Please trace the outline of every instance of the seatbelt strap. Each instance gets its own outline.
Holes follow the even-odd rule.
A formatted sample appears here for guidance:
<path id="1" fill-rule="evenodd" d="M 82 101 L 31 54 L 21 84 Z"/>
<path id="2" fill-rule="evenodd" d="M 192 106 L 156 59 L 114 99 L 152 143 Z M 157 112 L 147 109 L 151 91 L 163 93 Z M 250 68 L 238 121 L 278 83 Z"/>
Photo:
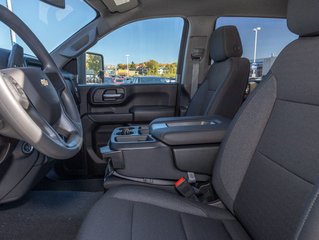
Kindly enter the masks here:
<path id="1" fill-rule="evenodd" d="M 198 88 L 199 71 L 200 64 L 199 61 L 193 61 L 192 78 L 191 95 L 191 97 L 192 99 L 195 94 Z"/>
<path id="2" fill-rule="evenodd" d="M 192 76 L 191 95 L 191 99 L 194 96 L 198 88 L 199 79 L 200 69 L 200 63 L 204 55 L 205 51 L 205 49 L 201 48 L 194 48 L 192 51 L 191 55 L 192 61 Z"/>
<path id="3" fill-rule="evenodd" d="M 147 184 L 162 186 L 174 186 L 175 182 L 173 181 L 157 179 L 145 178 L 141 178 L 131 177 L 125 176 L 120 174 L 115 171 L 113 171 L 112 176 L 113 176 L 124 179 L 136 182 Z"/>

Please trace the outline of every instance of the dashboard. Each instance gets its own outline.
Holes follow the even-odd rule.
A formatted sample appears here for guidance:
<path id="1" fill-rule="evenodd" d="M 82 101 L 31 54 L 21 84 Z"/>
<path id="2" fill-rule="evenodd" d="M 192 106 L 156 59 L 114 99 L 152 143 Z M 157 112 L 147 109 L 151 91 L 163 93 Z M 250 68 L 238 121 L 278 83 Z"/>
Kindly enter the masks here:
<path id="1" fill-rule="evenodd" d="M 17 51 L 14 53 L 13 54 L 13 50 L 11 50 L 0 48 L 0 69 L 3 69 L 12 66 L 9 66 L 9 61 L 14 63 L 17 62 L 23 62 L 25 67 L 26 66 L 31 67 L 35 67 L 42 68 L 42 65 L 40 61 L 35 57 L 30 55 L 24 54 L 22 53 L 24 52 Z M 16 66 L 19 67 L 23 67 L 21 66 Z M 12 58 L 14 59 L 9 59 Z"/>

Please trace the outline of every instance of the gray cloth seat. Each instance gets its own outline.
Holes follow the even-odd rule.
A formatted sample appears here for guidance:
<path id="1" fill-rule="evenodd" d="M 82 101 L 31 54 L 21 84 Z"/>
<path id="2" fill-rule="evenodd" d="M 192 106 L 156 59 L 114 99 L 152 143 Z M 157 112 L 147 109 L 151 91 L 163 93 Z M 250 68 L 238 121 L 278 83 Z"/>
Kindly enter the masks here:
<path id="1" fill-rule="evenodd" d="M 291 30 L 300 35 L 299 39 L 293 42 L 286 47 L 275 62 L 267 79 L 252 93 L 236 115 L 225 140 L 222 145 L 213 173 L 213 185 L 225 209 L 191 201 L 164 191 L 143 187 L 130 186 L 110 189 L 93 208 L 85 220 L 78 236 L 80 240 L 110 239 L 114 240 L 141 239 L 153 240 L 158 239 L 186 239 L 190 240 L 209 239 L 229 239 L 286 240 L 319 240 L 319 120 L 319 17 L 319 0 L 290 0 L 288 6 L 288 25 Z"/>
<path id="2" fill-rule="evenodd" d="M 217 29 L 213 32 L 210 41 L 210 45 L 209 49 L 211 58 L 214 62 L 211 67 L 210 67 L 206 76 L 193 97 L 187 109 L 186 116 L 220 115 L 229 118 L 233 118 L 236 113 L 243 102 L 244 96 L 248 81 L 250 69 L 250 64 L 248 59 L 241 57 L 243 52 L 241 40 L 237 28 L 234 26 L 225 26 Z"/>
<path id="3" fill-rule="evenodd" d="M 212 239 L 211 236 L 218 236 L 219 240 L 242 239 L 250 239 L 242 227 L 229 211 L 215 207 L 211 207 L 184 199 L 174 194 L 161 190 L 146 187 L 136 186 L 122 186 L 110 190 L 103 198 L 99 200 L 90 212 L 79 234 L 79 239 L 110 239 L 114 240 L 131 239 L 163 239 L 167 240 L 186 239 L 198 239 L 205 240 Z"/>

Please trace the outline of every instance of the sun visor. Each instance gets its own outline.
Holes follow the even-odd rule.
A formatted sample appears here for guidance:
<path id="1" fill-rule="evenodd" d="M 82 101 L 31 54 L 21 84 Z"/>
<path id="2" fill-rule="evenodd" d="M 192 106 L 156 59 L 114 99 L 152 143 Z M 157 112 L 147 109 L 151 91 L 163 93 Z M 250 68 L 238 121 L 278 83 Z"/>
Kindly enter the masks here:
<path id="1" fill-rule="evenodd" d="M 103 2 L 108 8 L 111 12 L 123 12 L 128 11 L 132 9 L 137 7 L 139 5 L 138 0 L 102 0 Z"/>
<path id="2" fill-rule="evenodd" d="M 56 7 L 64 9 L 65 7 L 65 0 L 41 0 L 41 1 L 53 6 Z"/>

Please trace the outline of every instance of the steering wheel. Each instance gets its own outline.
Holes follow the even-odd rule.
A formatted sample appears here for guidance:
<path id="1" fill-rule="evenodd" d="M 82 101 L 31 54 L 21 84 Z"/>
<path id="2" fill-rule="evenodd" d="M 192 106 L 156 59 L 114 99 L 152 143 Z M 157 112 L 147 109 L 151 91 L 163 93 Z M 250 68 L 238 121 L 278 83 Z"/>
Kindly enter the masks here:
<path id="1" fill-rule="evenodd" d="M 0 70 L 0 134 L 25 141 L 34 147 L 43 154 L 56 159 L 66 159 L 74 156 L 81 148 L 83 140 L 83 133 L 81 121 L 76 104 L 70 91 L 59 69 L 48 52 L 39 40 L 29 28 L 13 13 L 0 4 L 0 20 L 20 36 L 37 57 L 44 67 L 42 69 L 30 67 L 16 68 L 9 68 Z"/>

